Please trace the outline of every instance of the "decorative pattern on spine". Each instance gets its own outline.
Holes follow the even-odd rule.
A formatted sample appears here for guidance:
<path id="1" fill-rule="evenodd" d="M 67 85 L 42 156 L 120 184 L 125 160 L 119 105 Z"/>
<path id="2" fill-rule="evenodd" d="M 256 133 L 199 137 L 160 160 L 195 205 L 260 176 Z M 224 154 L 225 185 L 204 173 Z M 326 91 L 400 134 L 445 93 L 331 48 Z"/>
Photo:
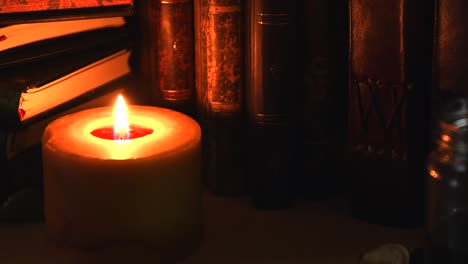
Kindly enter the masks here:
<path id="1" fill-rule="evenodd" d="M 348 134 L 350 148 L 349 159 L 353 177 L 352 184 L 352 209 L 355 215 L 370 222 L 391 225 L 417 225 L 422 223 L 423 217 L 424 165 L 429 143 L 430 104 L 431 88 L 431 49 L 432 5 L 430 0 L 350 0 L 350 62 Z"/>
<path id="2" fill-rule="evenodd" d="M 369 155 L 374 155 L 382 159 L 399 160 L 407 160 L 408 151 L 407 118 L 407 100 L 411 93 L 413 86 L 412 84 L 399 84 L 385 83 L 380 80 L 375 80 L 369 79 L 360 81 L 353 79 L 351 83 L 350 98 L 352 101 L 350 109 L 350 138 L 353 139 L 354 149 L 352 150 Z"/>
<path id="3" fill-rule="evenodd" d="M 241 0 L 195 0 L 196 76 L 197 102 L 202 128 L 204 130 L 203 137 L 206 164 L 205 181 L 209 189 L 213 192 L 220 195 L 234 195 L 242 193 L 245 188 L 241 157 L 242 145 L 242 136 L 243 74 L 243 33 L 242 22 L 243 16 Z"/>

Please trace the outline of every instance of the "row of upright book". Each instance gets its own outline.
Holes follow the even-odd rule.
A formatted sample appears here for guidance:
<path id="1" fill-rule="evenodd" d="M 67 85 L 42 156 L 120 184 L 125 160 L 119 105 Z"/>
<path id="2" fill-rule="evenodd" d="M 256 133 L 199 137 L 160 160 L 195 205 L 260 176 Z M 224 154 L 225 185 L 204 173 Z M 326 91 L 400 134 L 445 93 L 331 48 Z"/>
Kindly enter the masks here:
<path id="1" fill-rule="evenodd" d="M 140 7 L 152 11 L 141 17 L 149 27 L 148 48 L 141 46 L 143 53 L 149 54 L 150 61 L 142 61 L 143 75 L 154 90 L 154 97 L 163 105 L 173 107 L 182 102 L 195 102 L 195 111 L 203 130 L 205 158 L 205 183 L 210 190 L 221 195 L 235 195 L 245 188 L 252 196 L 256 206 L 264 208 L 288 207 L 299 196 L 321 196 L 329 194 L 344 185 L 355 215 L 369 222 L 403 226 L 422 225 L 425 203 L 425 162 L 431 142 L 430 135 L 439 105 L 448 97 L 465 96 L 466 61 L 465 2 L 461 0 L 381 0 L 288 1 L 276 0 L 196 0 L 192 1 L 152 1 Z M 194 97 L 183 98 L 194 86 L 195 79 Z M 189 36 L 193 27 L 194 45 Z M 174 86 L 174 77 L 183 82 Z M 190 47 L 184 55 L 184 46 Z"/>
<path id="2" fill-rule="evenodd" d="M 111 105 L 119 93 L 133 95 L 133 89 L 130 62 L 133 46 L 127 20 L 134 12 L 133 1 L 127 0 L 106 1 L 106 5 L 93 1 L 81 1 L 77 3 L 66 1 L 58 1 L 53 3 L 49 1 L 6 1 L 0 8 L 0 156 L 3 172 L 0 177 L 0 221 L 21 221 L 40 220 L 42 216 L 42 167 L 40 145 L 43 129 L 53 120 L 63 115 L 89 108 Z"/>
<path id="3" fill-rule="evenodd" d="M 322 19 L 324 27 L 328 28 L 330 15 L 327 0 L 310 5 L 308 1 L 254 0 L 250 1 L 232 0 L 197 0 L 193 1 L 143 1 L 138 9 L 141 29 L 148 33 L 141 36 L 140 64 L 142 83 L 148 84 L 153 103 L 178 110 L 195 117 L 202 127 L 205 185 L 210 192 L 223 196 L 235 196 L 248 193 L 257 208 L 285 208 L 291 206 L 299 195 L 315 195 L 326 189 L 315 184 L 333 185 L 330 177 L 314 176 L 327 170 L 325 162 L 313 168 L 306 168 L 311 164 L 317 164 L 316 159 L 326 156 L 328 146 L 321 147 L 324 152 L 314 150 L 319 144 L 325 145 L 325 139 L 317 137 L 321 132 L 304 133 L 305 128 L 310 128 L 307 104 L 327 100 L 325 95 L 315 97 L 313 102 L 305 98 L 306 91 L 303 87 L 302 53 L 307 47 L 299 40 L 304 34 L 300 29 L 309 28 L 300 23 L 309 16 L 308 11 L 316 12 L 317 16 L 311 24 Z M 323 65 L 315 64 L 313 81 L 319 79 L 328 83 L 330 77 L 327 71 L 329 50 L 325 49 L 318 54 L 308 55 L 322 58 Z M 336 41 L 326 29 L 320 40 L 334 45 Z M 312 124 L 321 131 L 328 128 Z M 320 167 L 321 172 L 312 171 Z M 330 10 L 335 6 L 331 3 Z"/>

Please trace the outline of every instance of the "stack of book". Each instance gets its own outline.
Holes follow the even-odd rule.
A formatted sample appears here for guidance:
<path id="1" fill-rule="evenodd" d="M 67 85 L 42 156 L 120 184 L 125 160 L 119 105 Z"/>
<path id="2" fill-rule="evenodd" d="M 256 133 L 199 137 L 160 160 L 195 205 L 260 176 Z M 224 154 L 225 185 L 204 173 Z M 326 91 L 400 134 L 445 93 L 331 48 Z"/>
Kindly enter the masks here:
<path id="1" fill-rule="evenodd" d="M 42 188 L 40 149 L 40 142 L 43 130 L 53 120 L 63 115 L 88 108 L 111 105 L 119 93 L 131 95 L 131 71 L 129 63 L 132 47 L 127 20 L 133 13 L 133 0 L 106 1 L 106 6 L 96 1 L 79 1 L 80 5 L 67 1 L 59 1 L 56 5 L 47 0 L 25 1 L 20 2 L 7 0 L 0 9 L 0 161 L 3 171 L 0 177 L 0 221 L 41 220 Z"/>

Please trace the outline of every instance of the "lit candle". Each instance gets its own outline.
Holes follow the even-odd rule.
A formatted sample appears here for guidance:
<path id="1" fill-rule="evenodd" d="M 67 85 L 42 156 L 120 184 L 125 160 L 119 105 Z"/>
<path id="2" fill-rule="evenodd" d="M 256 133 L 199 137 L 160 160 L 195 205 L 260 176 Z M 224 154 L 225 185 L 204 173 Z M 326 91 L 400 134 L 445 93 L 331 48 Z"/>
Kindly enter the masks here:
<path id="1" fill-rule="evenodd" d="M 176 249 L 198 242 L 201 231 L 201 162 L 200 127 L 194 120 L 184 114 L 163 108 L 132 105 L 128 106 L 128 120 L 125 119 L 126 107 L 123 98 L 118 98 L 115 110 L 111 107 L 94 108 L 62 117 L 49 124 L 44 133 L 42 140 L 45 204 L 45 214 L 47 233 L 52 240 L 62 245 L 89 247 L 105 245 L 109 242 L 138 242 L 162 249 Z"/>

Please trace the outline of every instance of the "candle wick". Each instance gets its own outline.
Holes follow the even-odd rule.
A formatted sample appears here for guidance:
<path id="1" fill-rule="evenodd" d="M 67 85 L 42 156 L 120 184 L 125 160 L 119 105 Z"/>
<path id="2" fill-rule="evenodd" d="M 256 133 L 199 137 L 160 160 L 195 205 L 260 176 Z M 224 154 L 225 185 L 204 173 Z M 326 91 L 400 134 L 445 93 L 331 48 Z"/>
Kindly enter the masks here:
<path id="1" fill-rule="evenodd" d="M 130 131 L 127 131 L 120 129 L 116 131 L 114 129 L 114 140 L 122 141 L 126 140 L 130 138 Z"/>

